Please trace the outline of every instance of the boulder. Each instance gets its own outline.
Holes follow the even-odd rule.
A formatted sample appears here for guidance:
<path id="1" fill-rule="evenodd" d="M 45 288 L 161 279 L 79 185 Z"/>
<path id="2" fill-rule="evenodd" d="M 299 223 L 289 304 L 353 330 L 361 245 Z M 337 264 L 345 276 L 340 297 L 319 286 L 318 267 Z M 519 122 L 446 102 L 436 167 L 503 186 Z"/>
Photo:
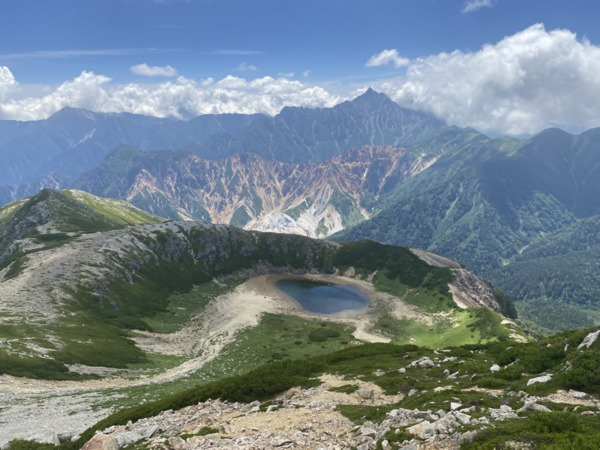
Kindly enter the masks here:
<path id="1" fill-rule="evenodd" d="M 119 450 L 119 445 L 116 439 L 112 436 L 99 433 L 90 439 L 80 450 Z"/>
<path id="2" fill-rule="evenodd" d="M 454 413 L 453 411 L 454 416 L 462 423 L 460 424 L 466 425 L 471 423 L 471 416 L 462 412 L 455 411 Z"/>
<path id="3" fill-rule="evenodd" d="M 535 383 L 545 383 L 551 380 L 552 376 L 552 374 L 548 374 L 546 375 L 545 375 L 528 380 L 527 385 L 528 386 L 529 386 Z"/>
<path id="4" fill-rule="evenodd" d="M 128 446 L 136 443 L 143 439 L 141 435 L 133 431 L 126 431 L 119 433 L 114 433 L 112 436 L 116 439 L 118 443 L 120 448 Z"/>
<path id="5" fill-rule="evenodd" d="M 495 372 L 497 372 L 501 369 L 499 365 L 497 364 L 495 364 L 490 367 L 490 371 L 494 373 Z"/>
<path id="6" fill-rule="evenodd" d="M 407 432 L 414 435 L 419 435 L 432 423 L 426 420 L 421 422 L 410 427 L 406 428 L 406 432 Z"/>
<path id="7" fill-rule="evenodd" d="M 569 392 L 569 393 L 573 398 L 580 399 L 585 399 L 589 397 L 589 394 L 588 394 L 584 392 L 578 391 L 571 389 Z"/>
<path id="8" fill-rule="evenodd" d="M 365 388 L 361 388 L 356 391 L 357 395 L 364 399 L 372 399 L 374 396 L 374 391 L 373 389 Z"/>
<path id="9" fill-rule="evenodd" d="M 133 431 L 141 436 L 145 439 L 151 438 L 158 430 L 158 428 L 159 428 L 157 424 L 143 424 L 137 425 L 137 424 L 133 426 L 131 431 Z"/>
<path id="10" fill-rule="evenodd" d="M 543 405 L 540 405 L 534 402 L 526 402 L 523 407 L 516 411 L 519 413 L 524 412 L 551 412 L 551 409 L 550 409 Z"/>
<path id="11" fill-rule="evenodd" d="M 592 344 L 597 340 L 600 335 L 600 329 L 596 331 L 588 334 L 581 343 L 578 347 L 579 350 L 584 349 L 589 349 Z"/>
<path id="12" fill-rule="evenodd" d="M 359 433 L 363 436 L 370 436 L 372 437 L 376 435 L 377 433 L 378 432 L 374 429 L 369 427 L 364 427 L 364 426 L 360 428 Z"/>
<path id="13" fill-rule="evenodd" d="M 410 367 L 415 367 L 417 366 L 421 368 L 430 368 L 435 366 L 435 364 L 428 356 L 424 356 L 418 360 L 412 362 L 409 366 Z"/>
<path id="14" fill-rule="evenodd" d="M 509 405 L 501 405 L 499 409 L 489 408 L 491 419 L 500 421 L 512 418 L 518 418 L 518 416 Z"/>

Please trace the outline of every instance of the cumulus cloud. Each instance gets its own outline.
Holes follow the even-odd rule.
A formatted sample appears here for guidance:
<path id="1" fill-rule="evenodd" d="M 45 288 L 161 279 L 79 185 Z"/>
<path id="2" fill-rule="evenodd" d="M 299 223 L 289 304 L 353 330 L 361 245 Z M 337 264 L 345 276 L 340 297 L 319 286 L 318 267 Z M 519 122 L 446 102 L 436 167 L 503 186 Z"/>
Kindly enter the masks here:
<path id="1" fill-rule="evenodd" d="M 158 76 L 163 77 L 173 77 L 177 76 L 177 71 L 172 67 L 168 65 L 166 66 L 150 66 L 145 63 L 135 65 L 130 68 L 131 72 L 137 75 L 149 77 L 154 77 Z"/>
<path id="2" fill-rule="evenodd" d="M 600 78 L 600 48 L 566 30 L 559 29 L 548 32 L 542 24 L 536 24 L 495 44 L 487 44 L 478 51 L 443 53 L 415 60 L 410 64 L 404 77 L 387 80 L 378 85 L 379 89 L 404 106 L 429 111 L 452 124 L 463 126 L 471 126 L 484 132 L 505 133 L 517 135 L 534 133 L 550 126 L 562 126 L 568 128 L 594 127 L 600 125 Z"/>
<path id="3" fill-rule="evenodd" d="M 452 125 L 469 126 L 491 134 L 532 134 L 551 126 L 558 126 L 573 131 L 600 126 L 600 48 L 566 30 L 547 31 L 540 23 L 473 52 L 454 51 L 411 60 L 403 74 L 392 78 L 367 83 L 407 108 L 429 111 Z M 219 79 L 194 80 L 181 76 L 158 83 L 142 83 L 116 84 L 106 76 L 87 71 L 57 87 L 46 86 L 42 89 L 33 89 L 27 85 L 20 85 L 8 67 L 0 66 L 0 118 L 22 120 L 44 119 L 65 106 L 79 107 L 102 112 L 128 112 L 163 117 L 187 118 L 206 113 L 257 113 L 276 114 L 285 106 L 330 107 L 357 94 L 357 84 L 342 86 L 331 83 L 319 86 L 283 76 L 250 79 L 232 75 Z"/>
<path id="4" fill-rule="evenodd" d="M 366 64 L 367 67 L 373 67 L 392 64 L 397 68 L 404 66 L 410 65 L 410 60 L 405 58 L 401 57 L 396 49 L 386 49 L 381 52 L 370 57 Z"/>
<path id="5" fill-rule="evenodd" d="M 235 69 L 238 71 L 256 71 L 257 69 L 257 67 L 253 65 L 249 65 L 244 62 L 243 62 Z"/>
<path id="6" fill-rule="evenodd" d="M 197 81 L 180 76 L 175 80 L 157 84 L 130 83 L 123 85 L 113 85 L 110 78 L 90 72 L 84 72 L 73 80 L 64 83 L 44 96 L 19 99 L 10 99 L 0 102 L 0 118 L 22 120 L 34 120 L 46 118 L 66 106 L 77 107 L 103 112 L 127 112 L 162 117 L 190 118 L 201 114 L 216 113 L 264 113 L 272 115 L 276 114 L 285 106 L 323 107 L 336 105 L 342 99 L 317 86 L 309 86 L 298 81 L 281 78 L 266 77 L 249 80 L 231 75 L 219 80 L 208 79 Z"/>
<path id="7" fill-rule="evenodd" d="M 4 100 L 9 93 L 15 90 L 19 86 L 9 68 L 5 66 L 0 66 L 0 101 Z"/>
<path id="8" fill-rule="evenodd" d="M 494 0 L 467 0 L 463 8 L 462 13 L 469 13 L 478 11 L 483 8 L 492 8 L 494 5 Z"/>

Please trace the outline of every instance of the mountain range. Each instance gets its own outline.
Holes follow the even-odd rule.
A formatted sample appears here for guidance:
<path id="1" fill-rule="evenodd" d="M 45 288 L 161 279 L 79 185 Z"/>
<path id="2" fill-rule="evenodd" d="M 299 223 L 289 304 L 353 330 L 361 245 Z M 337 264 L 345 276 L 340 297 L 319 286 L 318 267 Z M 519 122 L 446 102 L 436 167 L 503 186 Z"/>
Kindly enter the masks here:
<path id="1" fill-rule="evenodd" d="M 288 234 L 248 231 L 230 226 L 161 219 L 119 200 L 99 198 L 83 191 L 44 189 L 34 196 L 0 207 L 0 369 L 2 413 L 0 444 L 12 437 L 31 437 L 38 428 L 80 433 L 116 408 L 138 405 L 209 381 L 244 373 L 264 363 L 282 360 L 298 361 L 344 348 L 355 348 L 364 342 L 390 342 L 430 348 L 451 345 L 527 342 L 531 340 L 517 320 L 513 304 L 489 283 L 453 261 L 428 252 L 369 241 L 340 243 Z M 276 282 L 284 280 L 359 291 L 368 299 L 366 308 L 329 315 L 315 314 L 298 306 L 279 290 Z M 59 442 L 55 435 L 43 435 L 41 441 Z M 81 390 L 97 389 L 96 395 Z"/>
<path id="2" fill-rule="evenodd" d="M 342 240 L 372 239 L 383 242 L 422 248 L 452 257 L 493 282 L 513 298 L 525 317 L 547 330 L 598 323 L 597 303 L 600 275 L 593 265 L 599 243 L 597 227 L 600 159 L 600 129 L 594 129 L 577 136 L 553 128 L 526 139 L 506 137 L 490 138 L 473 129 L 448 126 L 430 115 L 405 109 L 370 89 L 361 96 L 328 109 L 285 108 L 276 117 L 233 115 L 202 116 L 189 122 L 122 114 L 100 114 L 68 108 L 41 122 L 0 122 L 0 158 L 4 158 L 0 175 L 0 201 L 7 202 L 37 193 L 40 188 L 77 188 L 100 196 L 124 199 L 145 210 L 167 218 L 229 224 L 253 230 L 285 232 Z M 541 246 L 553 249 L 542 256 L 536 249 Z M 579 246 L 584 229 L 586 248 Z"/>

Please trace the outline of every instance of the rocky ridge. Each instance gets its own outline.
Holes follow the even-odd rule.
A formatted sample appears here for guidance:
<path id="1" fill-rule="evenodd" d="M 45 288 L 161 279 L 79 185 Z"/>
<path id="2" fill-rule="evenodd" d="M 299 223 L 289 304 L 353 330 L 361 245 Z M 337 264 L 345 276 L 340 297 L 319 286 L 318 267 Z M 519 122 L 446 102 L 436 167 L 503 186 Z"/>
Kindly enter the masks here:
<path id="1" fill-rule="evenodd" d="M 576 414 L 596 416 L 600 407 L 600 402 L 592 396 L 576 390 L 558 390 L 550 395 L 540 396 L 523 391 L 481 389 L 476 386 L 462 391 L 478 391 L 498 399 L 501 404 L 497 408 L 480 405 L 463 404 L 459 398 L 451 398 L 438 410 L 419 408 L 408 409 L 395 406 L 405 398 L 428 394 L 424 391 L 411 390 L 406 394 L 386 395 L 378 385 L 355 378 L 347 378 L 325 374 L 319 377 L 320 386 L 306 389 L 293 388 L 264 403 L 257 401 L 246 403 L 209 400 L 178 410 L 166 410 L 155 416 L 122 425 L 116 425 L 98 432 L 82 449 L 88 450 L 105 449 L 117 449 L 135 444 L 151 449 L 175 449 L 182 450 L 207 448 L 238 449 L 274 449 L 279 448 L 328 449 L 346 449 L 355 448 L 360 450 L 401 448 L 405 450 L 438 449 L 458 449 L 461 445 L 472 441 L 484 430 L 506 420 L 523 418 L 533 413 L 551 413 L 552 409 L 545 405 L 557 404 Z M 433 370 L 455 362 L 458 358 L 440 355 L 432 358 L 425 356 L 404 365 L 396 371 L 398 377 L 408 376 L 413 370 Z M 385 416 L 379 423 L 364 419 L 352 421 L 343 415 L 339 405 L 350 405 L 358 407 L 387 407 Z M 440 394 L 451 387 L 459 375 L 446 372 L 444 384 L 432 390 Z M 372 373 L 379 378 L 390 374 L 378 370 Z M 350 386 L 355 389 L 344 392 L 343 388 Z M 501 369 L 492 366 L 489 371 L 493 372 Z"/>

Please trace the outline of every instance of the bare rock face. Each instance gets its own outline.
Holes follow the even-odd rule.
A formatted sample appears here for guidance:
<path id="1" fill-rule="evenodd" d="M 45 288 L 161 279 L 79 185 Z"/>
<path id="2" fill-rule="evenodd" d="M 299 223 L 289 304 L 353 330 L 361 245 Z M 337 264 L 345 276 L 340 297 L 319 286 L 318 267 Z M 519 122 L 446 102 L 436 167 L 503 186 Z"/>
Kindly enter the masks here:
<path id="1" fill-rule="evenodd" d="M 234 225 L 252 230 L 300 234 L 312 237 L 328 236 L 370 216 L 371 210 L 361 202 L 365 195 L 376 199 L 396 186 L 411 178 L 434 163 L 438 157 L 422 155 L 410 155 L 405 148 L 394 146 L 363 146 L 320 163 L 300 164 L 264 159 L 255 154 L 237 154 L 221 160 L 206 160 L 192 153 L 173 157 L 160 166 L 146 159 L 142 151 L 139 155 L 140 165 L 135 168 L 130 183 L 115 195 L 147 210 L 172 218 Z M 92 173 L 80 181 L 79 188 L 97 195 L 106 195 L 103 178 Z"/>
<path id="2" fill-rule="evenodd" d="M 454 280 L 449 287 L 455 301 L 461 308 L 476 307 L 486 307 L 496 312 L 500 312 L 500 307 L 496 301 L 492 284 L 484 279 L 478 277 L 466 269 L 454 269 L 455 276 Z"/>

